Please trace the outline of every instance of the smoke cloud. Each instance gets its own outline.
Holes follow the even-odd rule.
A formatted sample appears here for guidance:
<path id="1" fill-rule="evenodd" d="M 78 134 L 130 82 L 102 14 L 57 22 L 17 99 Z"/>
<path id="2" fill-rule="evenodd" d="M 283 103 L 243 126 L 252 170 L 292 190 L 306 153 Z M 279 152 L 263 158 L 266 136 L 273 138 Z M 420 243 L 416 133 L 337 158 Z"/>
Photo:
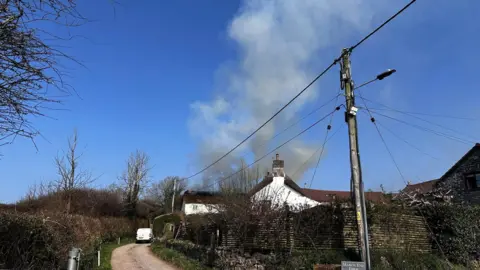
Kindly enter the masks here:
<path id="1" fill-rule="evenodd" d="M 217 96 L 210 101 L 198 101 L 191 104 L 192 115 L 189 121 L 190 132 L 199 142 L 194 166 L 200 169 L 209 164 L 234 146 L 254 130 L 294 96 L 313 78 L 318 70 L 311 70 L 312 63 L 324 60 L 329 62 L 333 59 L 331 53 L 323 59 L 320 53 L 324 49 L 338 45 L 338 51 L 353 32 L 357 37 L 371 28 L 371 19 L 373 15 L 373 4 L 378 11 L 378 1 L 364 0 L 337 0 L 333 1 L 305 0 L 292 1 L 288 0 L 247 0 L 242 3 L 241 8 L 228 25 L 228 38 L 238 46 L 239 52 L 238 59 L 228 68 L 219 68 L 226 85 L 221 88 Z M 241 154 L 251 153 L 250 160 L 262 156 L 273 147 L 267 142 L 294 117 L 293 113 L 317 98 L 321 89 L 310 89 L 294 102 L 291 107 L 266 126 L 253 138 L 217 165 L 210 173 L 230 172 L 237 163 Z M 313 153 L 321 143 L 315 145 L 296 139 L 278 151 L 284 160 L 287 174 L 293 174 Z M 296 175 L 296 181 L 316 162 L 315 158 Z M 271 158 L 266 158 L 260 165 L 267 168 L 271 166 Z"/>

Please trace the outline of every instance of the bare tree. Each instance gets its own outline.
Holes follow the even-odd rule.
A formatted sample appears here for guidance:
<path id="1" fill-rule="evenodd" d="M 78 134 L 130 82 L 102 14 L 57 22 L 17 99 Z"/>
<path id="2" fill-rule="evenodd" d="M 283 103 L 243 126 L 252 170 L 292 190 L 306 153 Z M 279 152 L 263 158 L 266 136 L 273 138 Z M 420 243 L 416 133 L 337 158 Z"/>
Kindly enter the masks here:
<path id="1" fill-rule="evenodd" d="M 157 182 L 151 184 L 146 191 L 146 198 L 155 202 L 159 205 L 161 205 L 165 212 L 167 213 L 171 212 L 172 208 L 172 201 L 174 194 L 174 182 L 175 184 L 175 196 L 177 196 L 182 192 L 186 190 L 187 184 L 185 179 L 177 176 L 169 176 Z"/>
<path id="2" fill-rule="evenodd" d="M 256 184 L 258 184 L 262 177 L 261 170 L 259 166 L 248 167 L 244 159 L 240 159 L 238 168 L 235 168 L 233 173 L 231 173 L 229 178 L 225 179 L 221 179 L 218 182 L 220 191 L 225 192 L 235 192 L 246 193 L 252 189 Z"/>
<path id="3" fill-rule="evenodd" d="M 0 146 L 12 142 L 15 137 L 21 136 L 33 139 L 38 133 L 29 120 L 33 116 L 45 116 L 45 111 L 51 105 L 60 102 L 58 95 L 55 97 L 47 92 L 52 88 L 59 90 L 62 95 L 71 93 L 72 89 L 64 80 L 66 73 L 64 67 L 59 64 L 59 59 L 75 60 L 59 50 L 59 42 L 68 41 L 74 37 L 59 37 L 46 31 L 45 23 L 50 23 L 67 27 L 78 26 L 86 22 L 86 19 L 77 12 L 75 0 L 0 0 Z"/>
<path id="4" fill-rule="evenodd" d="M 124 198 L 123 197 L 126 212 L 127 216 L 131 217 L 135 217 L 137 203 L 138 203 L 140 194 L 147 184 L 148 182 L 148 174 L 150 169 L 148 164 L 149 162 L 149 157 L 143 152 L 137 150 L 136 152 L 131 154 L 127 162 L 127 168 L 122 174 L 119 179 L 122 187 Z"/>
<path id="5" fill-rule="evenodd" d="M 78 139 L 78 135 L 75 129 L 72 137 L 68 139 L 68 151 L 63 153 L 63 155 L 55 157 L 55 162 L 59 178 L 53 183 L 57 190 L 61 191 L 66 198 L 67 204 L 66 210 L 67 214 L 70 213 L 71 203 L 74 190 L 80 188 L 86 187 L 94 181 L 92 175 L 89 171 L 79 168 L 79 160 L 82 155 L 77 153 Z"/>

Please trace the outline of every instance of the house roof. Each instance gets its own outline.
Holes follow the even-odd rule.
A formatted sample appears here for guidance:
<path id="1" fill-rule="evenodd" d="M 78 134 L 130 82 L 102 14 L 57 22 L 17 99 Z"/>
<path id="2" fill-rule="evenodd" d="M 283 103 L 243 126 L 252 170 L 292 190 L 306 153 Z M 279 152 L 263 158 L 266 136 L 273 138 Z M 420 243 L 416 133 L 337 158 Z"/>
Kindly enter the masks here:
<path id="1" fill-rule="evenodd" d="M 480 149 L 480 143 L 476 143 L 469 151 L 452 166 L 440 179 L 442 179 L 446 177 L 456 170 L 459 166 L 471 156 L 475 151 Z"/>
<path id="2" fill-rule="evenodd" d="M 227 196 L 226 196 L 220 192 L 198 191 L 194 191 L 188 190 L 183 193 L 182 197 L 182 202 L 189 203 L 212 204 L 218 204 L 224 202 L 227 198 Z M 234 193 L 236 194 L 232 194 L 228 195 L 228 199 L 232 199 L 232 195 L 234 198 L 241 199 L 245 198 L 246 194 L 242 193 Z"/>
<path id="3" fill-rule="evenodd" d="M 221 194 L 217 192 L 199 191 L 194 191 L 186 190 L 182 196 L 182 202 L 189 203 L 213 204 L 217 204 L 221 202 L 222 198 Z"/>
<path id="4" fill-rule="evenodd" d="M 265 176 L 264 179 L 253 188 L 249 191 L 248 195 L 252 196 L 262 189 L 268 185 L 273 182 L 273 176 Z M 302 195 L 308 197 L 303 191 L 289 176 L 285 176 L 284 181 L 285 186 L 287 186 Z"/>
<path id="5" fill-rule="evenodd" d="M 441 179 L 433 179 L 435 180 L 431 180 L 414 184 L 409 184 L 402 190 L 405 192 L 411 192 L 415 191 L 420 193 L 422 194 L 433 190 L 435 186 L 438 182 Z"/>
<path id="6" fill-rule="evenodd" d="M 446 172 L 438 179 L 431 180 L 414 184 L 409 184 L 402 190 L 408 192 L 417 191 L 421 193 L 425 193 L 433 190 L 438 182 L 449 176 L 452 173 L 462 164 L 476 152 L 474 151 L 480 150 L 480 143 L 477 143 L 463 156 Z"/>
<path id="7" fill-rule="evenodd" d="M 342 200 L 351 198 L 351 191 L 340 191 L 326 190 L 306 189 L 302 189 L 303 193 L 309 198 L 318 202 L 332 202 L 338 199 Z M 365 192 L 365 199 L 368 201 L 379 202 L 383 202 L 388 201 L 382 192 Z"/>

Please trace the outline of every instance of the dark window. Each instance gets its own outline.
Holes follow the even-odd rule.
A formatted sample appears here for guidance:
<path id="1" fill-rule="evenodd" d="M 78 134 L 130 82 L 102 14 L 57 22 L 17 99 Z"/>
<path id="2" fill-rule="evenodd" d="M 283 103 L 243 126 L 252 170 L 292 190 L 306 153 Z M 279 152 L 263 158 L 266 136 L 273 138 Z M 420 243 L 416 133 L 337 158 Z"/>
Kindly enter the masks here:
<path id="1" fill-rule="evenodd" d="M 262 209 L 263 211 L 267 211 L 271 209 L 271 200 L 263 200 L 262 203 Z"/>
<path id="2" fill-rule="evenodd" d="M 480 189 L 480 173 L 475 173 L 473 174 L 469 174 L 465 176 L 466 184 L 466 188 L 469 190 L 473 190 Z"/>

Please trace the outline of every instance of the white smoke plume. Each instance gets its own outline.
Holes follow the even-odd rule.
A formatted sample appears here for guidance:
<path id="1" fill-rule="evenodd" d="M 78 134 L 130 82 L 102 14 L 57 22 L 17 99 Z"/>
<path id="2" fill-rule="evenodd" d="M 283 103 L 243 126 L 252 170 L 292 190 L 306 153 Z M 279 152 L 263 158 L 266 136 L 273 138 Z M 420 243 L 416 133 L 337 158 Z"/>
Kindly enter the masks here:
<path id="1" fill-rule="evenodd" d="M 211 163 L 238 143 L 265 121 L 294 96 L 313 78 L 318 70 L 311 70 L 312 62 L 330 63 L 335 55 L 319 55 L 323 49 L 338 46 L 338 51 L 349 44 L 343 44 L 353 32 L 357 38 L 371 28 L 371 20 L 375 10 L 379 10 L 380 1 L 362 0 L 248 0 L 243 2 L 239 11 L 228 26 L 228 37 L 238 46 L 239 56 L 232 68 L 223 71 L 222 75 L 227 84 L 212 101 L 198 101 L 191 104 L 192 116 L 189 122 L 189 127 L 192 134 L 199 142 L 197 157 L 195 161 L 196 169 L 200 169 Z M 285 127 L 285 121 L 292 121 L 293 113 L 316 98 L 320 87 L 310 89 L 294 102 L 289 110 L 283 112 L 271 123 L 265 127 L 253 138 L 212 169 L 217 172 L 232 171 L 231 166 L 237 162 L 240 154 L 251 152 L 254 158 L 264 155 L 267 151 L 268 141 L 276 132 Z M 321 143 L 317 142 L 318 146 L 308 144 L 300 140 L 295 140 L 278 151 L 284 160 L 287 174 L 292 174 L 308 159 Z M 296 177 L 296 181 L 310 167 L 306 165 Z M 261 164 L 265 167 L 270 167 L 271 159 L 267 158 Z M 316 162 L 313 158 L 310 165 Z"/>

